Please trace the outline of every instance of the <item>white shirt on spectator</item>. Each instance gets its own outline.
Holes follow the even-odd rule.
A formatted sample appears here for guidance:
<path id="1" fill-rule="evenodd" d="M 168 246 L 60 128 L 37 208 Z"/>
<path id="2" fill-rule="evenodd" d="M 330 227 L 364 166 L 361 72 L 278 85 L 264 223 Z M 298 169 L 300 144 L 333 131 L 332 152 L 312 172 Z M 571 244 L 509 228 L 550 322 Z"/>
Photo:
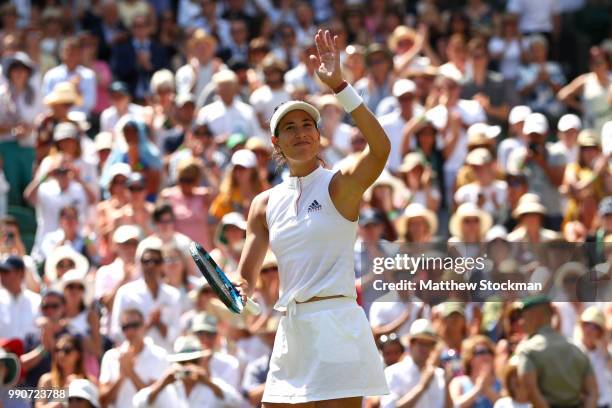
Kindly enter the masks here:
<path id="1" fill-rule="evenodd" d="M 566 157 L 566 163 L 575 163 L 578 161 L 579 147 L 578 145 L 573 146 L 572 148 L 568 148 L 566 144 L 565 145 L 562 141 L 558 141 L 550 144 L 551 151 L 562 154 Z"/>
<path id="2" fill-rule="evenodd" d="M 379 121 L 390 140 L 391 148 L 386 168 L 393 172 L 397 171 L 401 165 L 402 159 L 401 151 L 403 130 L 406 124 L 406 122 L 401 115 L 399 111 L 394 111 L 381 117 Z"/>
<path id="3" fill-rule="evenodd" d="M 292 98 L 285 88 L 273 90 L 267 85 L 264 85 L 254 91 L 251 95 L 249 102 L 253 107 L 256 113 L 262 117 L 266 123 L 268 123 L 276 107 L 281 104 L 290 100 Z"/>
<path id="4" fill-rule="evenodd" d="M 522 33 L 552 32 L 553 28 L 553 15 L 559 14 L 560 10 L 560 5 L 558 0 L 541 0 L 537 1 L 527 0 L 509 0 L 507 4 L 507 12 L 519 15 L 519 28 Z"/>
<path id="5" fill-rule="evenodd" d="M 166 360 L 166 351 L 145 339 L 145 344 L 143 349 L 135 358 L 133 367 L 135 372 L 142 381 L 147 384 L 156 380 L 162 375 L 168 364 Z M 120 367 L 119 360 L 120 356 L 128 350 L 129 344 L 125 342 L 118 347 L 108 350 L 102 357 L 99 380 L 101 384 L 115 382 L 120 378 Z M 108 408 L 115 408 L 132 407 L 132 400 L 137 391 L 134 385 L 130 379 L 126 378 L 120 386 L 114 404 L 110 404 Z"/>
<path id="6" fill-rule="evenodd" d="M 521 147 L 527 147 L 524 141 L 516 137 L 508 137 L 502 141 L 498 146 L 497 155 L 499 167 L 505 172 L 508 173 L 508 160 L 512 151 Z"/>
<path id="7" fill-rule="evenodd" d="M 612 405 L 612 370 L 609 365 L 609 353 L 607 349 L 598 347 L 593 350 L 589 350 L 579 341 L 574 342 L 589 358 L 593 372 L 595 375 L 596 381 L 598 385 L 599 396 L 597 406 L 603 407 Z"/>
<path id="8" fill-rule="evenodd" d="M 214 102 L 201 108 L 198 114 L 198 120 L 204 120 L 215 135 L 229 135 L 235 133 L 240 133 L 248 137 L 256 136 L 261 138 L 263 133 L 259 125 L 253 108 L 249 105 L 240 101 L 237 96 L 231 105 L 227 107 L 220 99 Z"/>
<path id="9" fill-rule="evenodd" d="M 242 399 L 236 390 L 220 378 L 212 377 L 211 381 L 221 389 L 223 393 L 223 398 L 216 397 L 211 388 L 204 384 L 198 382 L 192 389 L 188 396 L 182 381 L 176 381 L 164 388 L 158 395 L 154 402 L 150 405 L 147 401 L 151 392 L 151 387 L 145 387 L 136 394 L 133 399 L 133 405 L 128 405 L 137 408 L 165 408 L 169 407 L 178 408 L 187 408 L 191 407 L 206 408 L 235 408 L 240 406 Z"/>
<path id="10" fill-rule="evenodd" d="M 500 210 L 507 203 L 508 197 L 508 187 L 506 182 L 501 180 L 494 180 L 489 186 L 482 186 L 474 182 L 464 185 L 457 190 L 454 197 L 457 205 L 467 202 L 479 205 L 481 209 L 493 215 L 497 214 Z M 482 195 L 484 199 L 484 203 L 480 204 L 478 199 Z"/>
<path id="11" fill-rule="evenodd" d="M 241 373 L 240 372 L 240 362 L 236 357 L 222 352 L 215 352 L 210 359 L 209 366 L 211 377 L 224 379 L 228 384 L 236 389 L 239 389 Z"/>
<path id="12" fill-rule="evenodd" d="M 373 303 L 369 311 L 369 321 L 372 328 L 386 325 L 395 321 L 408 309 L 410 309 L 410 317 L 395 331 L 399 337 L 409 334 L 410 325 L 418 318 L 420 313 L 422 318 L 429 316 L 429 307 L 416 298 L 412 298 L 405 302 L 400 300 L 396 292 L 391 292 L 384 295 Z"/>
<path id="13" fill-rule="evenodd" d="M 59 215 L 62 208 L 69 205 L 77 207 L 79 213 L 81 218 L 87 213 L 87 198 L 83 186 L 77 182 L 71 181 L 67 189 L 62 192 L 58 183 L 54 178 L 41 184 L 38 190 L 36 204 L 36 219 L 38 227 L 36 233 L 36 248 L 41 242 L 43 237 L 48 233 L 59 229 Z"/>
<path id="14" fill-rule="evenodd" d="M 317 93 L 321 91 L 321 87 L 312 74 L 311 76 L 305 64 L 301 63 L 292 69 L 286 72 L 284 78 L 286 85 L 290 85 L 291 87 L 296 88 L 304 87 L 308 93 Z"/>
<path id="15" fill-rule="evenodd" d="M 156 298 L 153 297 L 143 278 L 138 280 L 125 284 L 117 290 L 113 304 L 111 320 L 111 336 L 119 340 L 122 336 L 120 325 L 120 318 L 122 311 L 131 308 L 137 308 L 142 312 L 146 319 L 154 309 L 161 308 L 161 320 L 167 327 L 166 337 L 163 337 L 157 328 L 153 327 L 146 333 L 153 341 L 157 345 L 167 350 L 172 350 L 172 346 L 175 339 L 179 333 L 179 324 L 181 307 L 180 298 L 180 292 L 175 288 L 164 283 L 160 283 L 158 293 Z"/>
<path id="16" fill-rule="evenodd" d="M 37 330 L 34 323 L 35 317 L 38 316 L 41 298 L 38 294 L 27 289 L 24 289 L 15 297 L 4 288 L 0 287 L 0 337 L 5 338 L 17 338 L 24 340 L 27 334 Z"/>
<path id="17" fill-rule="evenodd" d="M 518 76 L 521 65 L 521 50 L 527 50 L 529 45 L 529 40 L 526 38 L 520 39 L 514 39 L 509 42 L 500 37 L 492 37 L 488 44 L 488 49 L 490 54 L 495 55 L 501 54 L 499 58 L 499 70 L 504 79 L 513 80 Z"/>
<path id="18" fill-rule="evenodd" d="M 62 64 L 49 70 L 43 77 L 42 92 L 43 98 L 50 94 L 58 83 L 69 81 L 76 76 L 80 77 L 78 90 L 82 98 L 82 102 L 80 106 L 73 106 L 72 111 L 80 111 L 89 114 L 95 105 L 97 96 L 96 91 L 97 84 L 94 71 L 79 64 L 74 71 L 70 72 L 65 64 Z"/>
<path id="19" fill-rule="evenodd" d="M 381 408 L 395 408 L 398 401 L 419 383 L 421 374 L 419 369 L 410 356 L 405 356 L 401 361 L 386 368 L 385 374 L 390 394 L 381 397 Z M 445 385 L 444 370 L 436 366 L 433 378 L 428 387 L 418 400 L 414 406 L 416 408 L 441 408 L 445 406 Z"/>
<path id="20" fill-rule="evenodd" d="M 175 76 L 177 94 L 192 94 L 197 98 L 205 87 L 210 82 L 215 71 L 215 65 L 212 60 L 202 66 L 197 60 L 193 62 L 185 64 L 178 69 Z"/>
<path id="21" fill-rule="evenodd" d="M 143 112 L 143 108 L 137 104 L 129 103 L 126 114 L 120 116 L 115 106 L 111 106 L 106 109 L 101 113 L 100 118 L 100 131 L 114 132 L 116 125 L 122 117 L 126 115 L 130 116 L 139 117 Z"/>

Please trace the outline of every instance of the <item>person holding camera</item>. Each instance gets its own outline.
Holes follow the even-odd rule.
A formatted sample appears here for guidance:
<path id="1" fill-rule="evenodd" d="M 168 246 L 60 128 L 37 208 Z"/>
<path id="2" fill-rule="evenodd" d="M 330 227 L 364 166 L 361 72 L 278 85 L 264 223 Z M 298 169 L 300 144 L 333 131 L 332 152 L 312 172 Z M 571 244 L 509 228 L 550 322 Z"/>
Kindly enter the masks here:
<path id="1" fill-rule="evenodd" d="M 508 164 L 510 173 L 524 173 L 527 177 L 529 191 L 539 195 L 542 203 L 547 210 L 546 227 L 558 231 L 560 230 L 562 220 L 561 197 L 559 189 L 562 183 L 567 159 L 563 153 L 557 152 L 545 143 L 549 128 L 548 121 L 542 113 L 532 113 L 526 117 L 523 127 L 523 132 L 527 139 L 527 147 L 518 148 L 510 154 Z"/>
<path id="2" fill-rule="evenodd" d="M 158 380 L 150 386 L 143 389 L 134 396 L 133 403 L 134 408 L 165 407 L 173 406 L 177 408 L 195 407 L 208 408 L 234 408 L 240 406 L 241 398 L 237 391 L 231 386 L 219 378 L 212 378 L 208 369 L 205 365 L 205 359 L 211 352 L 203 349 L 198 339 L 193 336 L 184 336 L 177 339 L 174 345 L 175 354 L 168 356 L 168 361 L 172 363 Z"/>

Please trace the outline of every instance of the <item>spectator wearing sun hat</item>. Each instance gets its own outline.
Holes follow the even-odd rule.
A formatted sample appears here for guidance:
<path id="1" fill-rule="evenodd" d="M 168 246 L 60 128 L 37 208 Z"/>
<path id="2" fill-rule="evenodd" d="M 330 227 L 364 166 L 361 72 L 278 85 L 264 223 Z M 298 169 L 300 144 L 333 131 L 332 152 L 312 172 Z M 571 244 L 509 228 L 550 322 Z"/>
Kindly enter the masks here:
<path id="1" fill-rule="evenodd" d="M 512 213 L 512 217 L 519 221 L 516 228 L 507 235 L 510 242 L 526 242 L 539 243 L 551 241 L 559 237 L 557 232 L 544 228 L 544 218 L 547 213 L 547 208 L 541 202 L 539 196 L 533 193 L 527 193 L 520 198 L 517 206 Z"/>
<path id="2" fill-rule="evenodd" d="M 562 153 L 566 156 L 567 163 L 573 163 L 577 161 L 578 157 L 578 147 L 577 140 L 579 132 L 583 129 L 581 118 L 574 114 L 564 114 L 559 120 L 557 124 L 557 132 L 558 142 L 552 144 L 551 148 Z"/>
<path id="3" fill-rule="evenodd" d="M 605 315 L 598 306 L 589 306 L 581 314 L 579 320 L 579 329 L 573 342 L 589 357 L 598 386 L 599 395 L 597 406 L 603 407 L 612 405 L 612 371 L 609 366 L 609 362 L 611 357 L 606 345 L 605 337 L 607 328 Z"/>
<path id="4" fill-rule="evenodd" d="M 449 229 L 452 236 L 448 242 L 473 243 L 481 242 L 487 232 L 493 224 L 493 220 L 490 214 L 484 211 L 475 204 L 470 202 L 465 202 L 459 206 L 453 215 L 450 220 Z"/>
<path id="5" fill-rule="evenodd" d="M 210 351 L 204 350 L 197 339 L 192 336 L 185 336 L 177 339 L 174 345 L 174 354 L 168 355 L 168 360 L 171 364 L 159 379 L 151 385 L 140 390 L 133 398 L 133 407 L 138 408 L 176 407 L 181 408 L 195 407 L 212 408 L 235 408 L 241 406 L 242 398 L 236 389 L 220 378 L 216 377 L 204 367 L 204 362 L 210 355 Z"/>
<path id="6" fill-rule="evenodd" d="M 75 379 L 70 382 L 68 388 L 68 408 L 101 408 L 98 389 L 92 382 L 86 379 Z"/>
<path id="7" fill-rule="evenodd" d="M 417 408 L 442 408 L 446 406 L 448 395 L 446 391 L 446 384 L 444 370 L 436 365 L 430 358 L 439 340 L 430 322 L 426 319 L 417 319 L 411 325 L 407 338 L 410 351 L 410 355 L 405 355 L 401 361 L 386 368 L 385 375 L 391 393 L 381 398 L 381 408 L 392 408 L 407 405 Z"/>
<path id="8" fill-rule="evenodd" d="M 466 164 L 471 167 L 474 175 L 475 181 L 462 186 L 455 192 L 454 199 L 457 205 L 467 202 L 470 202 L 477 205 L 482 209 L 492 215 L 496 223 L 503 223 L 505 220 L 508 197 L 508 187 L 505 181 L 496 179 L 495 166 L 495 162 L 489 150 L 481 147 L 471 151 L 466 158 Z"/>
<path id="9" fill-rule="evenodd" d="M 442 199 L 438 180 L 436 179 L 437 175 L 421 152 L 411 152 L 405 155 L 398 170 L 400 176 L 410 191 L 408 199 L 411 203 L 418 203 L 433 211 L 437 211 L 440 208 Z"/>
<path id="10" fill-rule="evenodd" d="M 525 118 L 532 112 L 530 107 L 523 105 L 518 105 L 511 108 L 508 118 L 508 137 L 503 140 L 498 144 L 497 155 L 499 165 L 502 170 L 507 171 L 507 163 L 509 155 L 513 150 L 526 145 L 526 138 L 523 133 L 523 126 Z"/>
<path id="11" fill-rule="evenodd" d="M 218 225 L 214 236 L 215 248 L 211 251 L 211 255 L 217 263 L 226 273 L 231 274 L 236 270 L 240 257 L 244 243 L 247 226 L 245 218 L 241 213 L 235 212 L 230 212 L 222 217 Z"/>

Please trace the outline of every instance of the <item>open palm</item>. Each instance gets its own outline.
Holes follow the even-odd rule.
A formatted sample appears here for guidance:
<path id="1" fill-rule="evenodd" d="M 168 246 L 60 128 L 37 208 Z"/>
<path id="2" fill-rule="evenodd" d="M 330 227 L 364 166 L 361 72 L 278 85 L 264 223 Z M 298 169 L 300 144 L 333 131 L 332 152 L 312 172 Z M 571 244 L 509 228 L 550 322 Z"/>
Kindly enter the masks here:
<path id="1" fill-rule="evenodd" d="M 316 72 L 319 79 L 333 90 L 343 83 L 340 61 L 340 54 L 337 43 L 339 41 L 337 36 L 332 37 L 329 30 L 324 31 L 319 30 L 315 36 L 315 43 L 317 50 L 317 55 L 310 55 L 310 59 L 317 67 Z"/>

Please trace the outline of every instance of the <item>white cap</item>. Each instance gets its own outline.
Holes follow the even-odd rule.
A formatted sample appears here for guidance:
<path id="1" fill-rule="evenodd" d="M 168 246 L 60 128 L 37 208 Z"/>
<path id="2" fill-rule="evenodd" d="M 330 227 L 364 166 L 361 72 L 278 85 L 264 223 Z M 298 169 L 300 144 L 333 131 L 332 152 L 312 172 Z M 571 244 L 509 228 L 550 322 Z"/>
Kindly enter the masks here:
<path id="1" fill-rule="evenodd" d="M 223 216 L 220 222 L 220 226 L 224 227 L 230 225 L 235 226 L 245 231 L 247 228 L 247 224 L 245 219 L 243 215 L 237 212 L 232 212 Z"/>
<path id="2" fill-rule="evenodd" d="M 231 164 L 234 166 L 241 166 L 247 168 L 256 168 L 257 163 L 256 155 L 251 151 L 246 149 L 242 149 L 237 151 L 232 155 L 231 160 Z"/>
<path id="3" fill-rule="evenodd" d="M 536 112 L 528 115 L 525 119 L 523 127 L 523 133 L 526 135 L 533 133 L 544 135 L 548 133 L 548 121 L 544 115 Z"/>
<path id="4" fill-rule="evenodd" d="M 459 83 L 463 80 L 463 75 L 459 69 L 453 64 L 444 64 L 439 68 L 438 73 L 441 76 L 447 79 L 453 80 L 454 82 Z"/>
<path id="5" fill-rule="evenodd" d="M 513 107 L 509 114 L 508 123 L 512 125 L 516 124 L 525 120 L 528 115 L 532 113 L 532 111 L 530 107 L 523 105 L 520 105 Z"/>
<path id="6" fill-rule="evenodd" d="M 277 126 L 281 119 L 287 114 L 292 111 L 297 110 L 302 110 L 309 114 L 317 124 L 320 119 L 320 115 L 318 110 L 312 105 L 306 102 L 293 100 L 284 103 L 278 106 L 275 110 L 270 120 L 270 130 L 272 135 L 274 135 Z"/>
<path id="7" fill-rule="evenodd" d="M 497 239 L 501 239 L 505 241 L 507 241 L 507 235 L 508 235 L 507 231 L 505 227 L 501 225 L 495 225 L 486 233 L 485 238 L 485 242 L 491 242 Z"/>
<path id="8" fill-rule="evenodd" d="M 468 139 L 493 139 L 497 137 L 501 132 L 501 126 L 490 126 L 485 123 L 474 123 L 469 127 L 467 131 Z"/>
<path id="9" fill-rule="evenodd" d="M 227 69 L 219 71 L 212 76 L 212 82 L 215 84 L 227 83 L 228 82 L 236 83 L 238 82 L 238 78 L 236 74 L 232 71 L 228 69 Z"/>
<path id="10" fill-rule="evenodd" d="M 105 149 L 112 149 L 113 143 L 113 136 L 112 132 L 104 131 L 99 133 L 95 136 L 94 143 L 94 144 L 96 151 L 104 150 Z"/>
<path id="11" fill-rule="evenodd" d="M 392 88 L 392 93 L 394 97 L 398 98 L 406 93 L 410 93 L 414 94 L 416 90 L 416 84 L 412 80 L 406 79 L 398 79 L 394 84 Z"/>
<path id="12" fill-rule="evenodd" d="M 68 139 L 77 139 L 79 131 L 78 126 L 71 122 L 61 122 L 55 126 L 53 133 L 53 140 L 58 141 Z"/>
<path id="13" fill-rule="evenodd" d="M 582 126 L 582 121 L 577 115 L 573 114 L 564 114 L 560 119 L 557 126 L 558 131 L 565 132 L 571 129 L 581 130 Z"/>
<path id="14" fill-rule="evenodd" d="M 70 382 L 68 388 L 68 398 L 74 397 L 75 398 L 81 398 L 87 401 L 96 408 L 100 408 L 99 393 L 97 387 L 90 381 L 86 379 L 75 379 Z"/>
<path id="15" fill-rule="evenodd" d="M 469 153 L 466 158 L 465 162 L 469 165 L 484 165 L 492 162 L 493 158 L 489 150 L 485 148 L 476 148 Z"/>
<path id="16" fill-rule="evenodd" d="M 132 171 L 131 172 L 131 167 L 126 163 L 119 162 L 117 163 L 112 164 L 109 170 L 109 182 L 113 180 L 116 176 L 121 175 L 125 176 L 127 178 L 131 175 Z"/>
<path id="17" fill-rule="evenodd" d="M 124 243 L 132 239 L 141 240 L 141 229 L 136 225 L 122 225 L 116 229 L 113 235 L 113 242 L 120 244 Z"/>
<path id="18" fill-rule="evenodd" d="M 77 269 L 71 269 L 64 273 L 60 279 L 60 284 L 62 291 L 69 283 L 79 283 L 85 285 L 85 279 L 87 274 L 87 270 Z"/>

